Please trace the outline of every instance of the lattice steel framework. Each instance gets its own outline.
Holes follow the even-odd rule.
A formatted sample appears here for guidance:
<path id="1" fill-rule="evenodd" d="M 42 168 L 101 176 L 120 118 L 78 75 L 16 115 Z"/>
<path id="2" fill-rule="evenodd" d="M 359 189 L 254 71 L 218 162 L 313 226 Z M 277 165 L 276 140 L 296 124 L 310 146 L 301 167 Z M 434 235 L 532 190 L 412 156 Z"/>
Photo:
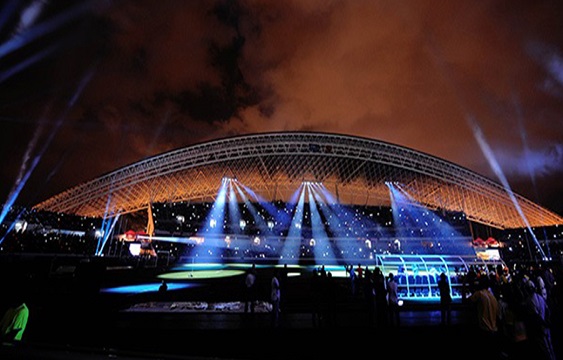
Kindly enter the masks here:
<path id="1" fill-rule="evenodd" d="M 467 169 L 435 157 L 400 146 L 365 138 L 335 134 L 304 132 L 284 132 L 247 135 L 211 141 L 172 151 L 148 158 L 67 190 L 36 205 L 36 209 L 98 217 L 111 217 L 115 215 L 143 210 L 152 202 L 213 201 L 224 176 L 234 177 L 269 201 L 278 200 L 287 201 L 303 180 L 322 182 L 342 204 L 390 206 L 389 190 L 385 182 L 398 182 L 419 202 L 429 208 L 464 212 L 469 220 L 502 229 L 527 227 L 510 195 L 500 184 Z M 563 218 L 523 197 L 514 193 L 514 199 L 532 227 L 563 224 Z"/>

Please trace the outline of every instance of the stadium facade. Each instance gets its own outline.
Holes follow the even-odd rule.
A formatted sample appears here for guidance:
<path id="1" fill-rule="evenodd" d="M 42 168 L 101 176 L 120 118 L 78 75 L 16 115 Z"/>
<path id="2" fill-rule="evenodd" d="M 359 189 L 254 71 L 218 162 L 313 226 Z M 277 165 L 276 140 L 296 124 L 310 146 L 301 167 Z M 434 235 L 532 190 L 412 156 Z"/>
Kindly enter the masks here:
<path id="1" fill-rule="evenodd" d="M 148 209 L 152 203 L 197 202 L 214 202 L 223 177 L 234 178 L 243 183 L 261 197 L 270 201 L 289 201 L 296 188 L 303 182 L 321 183 L 334 194 L 340 204 L 355 205 L 391 206 L 390 184 L 396 184 L 409 193 L 413 200 L 429 209 L 464 213 L 468 220 L 501 230 L 531 227 L 547 227 L 563 224 L 561 216 L 504 187 L 498 183 L 463 167 L 433 156 L 401 146 L 366 138 L 338 134 L 311 132 L 276 132 L 230 137 L 198 144 L 168 152 L 142 160 L 66 190 L 36 205 L 35 209 L 83 216 L 107 218 Z"/>
<path id="2" fill-rule="evenodd" d="M 555 239 L 561 239 L 562 217 L 485 177 L 453 163 L 405 147 L 361 137 L 317 132 L 276 132 L 230 137 L 202 143 L 150 157 L 69 189 L 34 206 L 32 215 L 61 214 L 85 218 L 91 231 L 99 228 L 90 219 L 102 220 L 99 235 L 80 238 L 86 253 L 121 259 L 148 259 L 148 263 L 180 264 L 179 268 L 222 265 L 263 262 L 267 264 L 299 266 L 332 266 L 331 271 L 340 271 L 351 264 L 379 266 L 383 272 L 396 274 L 401 299 L 438 299 L 437 279 L 442 272 L 449 277 L 454 298 L 462 298 L 464 276 L 473 268 L 504 272 L 506 263 L 519 263 L 523 255 L 531 261 L 556 259 L 562 256 L 560 249 L 549 250 L 553 237 L 545 235 L 539 242 L 533 229 L 555 228 Z M 53 234 L 54 242 L 45 242 L 43 237 L 30 234 L 25 238 L 14 237 L 6 246 L 15 249 L 28 248 L 39 238 L 37 247 L 62 243 L 64 248 L 76 248 L 76 239 L 64 240 L 59 230 Z M 147 226 L 140 231 L 132 229 L 128 218 L 139 216 Z M 492 236 L 492 229 L 511 245 L 504 246 Z M 472 230 L 480 226 L 488 236 L 485 240 Z"/>

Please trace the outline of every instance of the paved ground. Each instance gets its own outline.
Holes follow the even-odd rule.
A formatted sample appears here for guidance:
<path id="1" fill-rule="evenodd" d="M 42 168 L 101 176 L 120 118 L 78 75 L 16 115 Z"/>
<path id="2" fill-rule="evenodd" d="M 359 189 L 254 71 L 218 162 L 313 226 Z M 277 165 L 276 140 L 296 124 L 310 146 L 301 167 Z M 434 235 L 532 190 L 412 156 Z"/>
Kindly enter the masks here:
<path id="1" fill-rule="evenodd" d="M 481 359 L 494 359 L 476 339 L 473 308 L 458 304 L 452 313 L 452 324 L 448 327 L 440 326 L 440 312 L 433 306 L 412 306 L 402 310 L 400 327 L 381 327 L 371 320 L 361 301 L 352 301 L 339 304 L 330 322 L 326 315 L 316 323 L 312 312 L 304 311 L 301 305 L 282 313 L 282 322 L 278 328 L 271 327 L 270 312 L 258 312 L 253 315 L 247 315 L 239 311 L 208 311 L 204 312 L 168 310 L 160 311 L 130 311 L 126 309 L 110 312 L 104 307 L 100 307 L 100 311 L 81 312 L 71 308 L 62 309 L 59 314 L 50 312 L 31 328 L 28 339 L 19 346 L 3 346 L 0 351 L 0 359 L 123 359 L 127 360 L 146 359 L 305 359 L 342 356 L 355 358 L 367 356 L 377 357 L 392 352 L 395 359 L 431 358 L 436 359 L 451 359 L 457 357 L 475 356 Z M 517 347 L 507 348 L 520 356 L 503 357 L 513 359 L 524 359 L 524 353 L 516 353 Z M 154 307 L 170 308 L 170 302 L 153 302 Z M 91 303 L 86 306 L 96 307 Z"/>
<path id="2" fill-rule="evenodd" d="M 402 327 L 381 329 L 367 322 L 365 313 L 358 311 L 349 311 L 335 314 L 334 324 L 328 324 L 324 318 L 316 327 L 311 313 L 292 313 L 284 314 L 283 322 L 279 328 L 271 328 L 269 313 L 259 313 L 249 316 L 239 313 L 188 313 L 168 312 L 126 313 L 114 314 L 113 319 L 104 319 L 104 325 L 85 318 L 82 326 L 71 325 L 65 330 L 63 324 L 53 324 L 51 332 L 46 328 L 41 341 L 26 341 L 17 346 L 3 346 L 0 353 L 1 359 L 105 359 L 109 358 L 130 359 L 156 358 L 161 359 L 194 359 L 198 358 L 231 359 L 302 359 L 339 356 L 356 357 L 380 353 L 397 352 L 393 357 L 398 359 L 409 358 L 414 355 L 432 353 L 434 359 L 451 358 L 451 351 L 458 346 L 467 347 L 466 338 L 469 327 L 462 323 L 466 314 L 462 311 L 454 311 L 454 324 L 446 329 L 439 326 L 439 314 L 431 310 L 418 310 L 401 313 Z"/>
<path id="3" fill-rule="evenodd" d="M 272 326 L 269 312 L 260 310 L 252 316 L 244 315 L 240 305 L 240 278 L 210 280 L 204 286 L 169 292 L 163 295 L 155 292 L 132 294 L 114 294 L 98 292 L 99 288 L 90 286 L 94 281 L 83 283 L 79 286 L 63 281 L 44 284 L 42 280 L 33 285 L 35 297 L 30 300 L 30 320 L 24 341 L 16 345 L 3 344 L 0 348 L 0 359 L 72 359 L 79 360 L 118 359 L 131 360 L 154 359 L 168 360 L 177 359 L 315 359 L 323 357 L 340 357 L 355 358 L 391 356 L 395 359 L 445 359 L 473 357 L 481 359 L 497 359 L 477 340 L 474 309 L 470 304 L 455 303 L 452 324 L 447 327 L 441 326 L 437 304 L 419 303 L 406 304 L 401 310 L 401 323 L 399 327 L 382 326 L 371 317 L 362 295 L 351 295 L 345 279 L 338 280 L 337 291 L 325 298 L 324 304 L 331 304 L 333 311 L 323 314 L 316 322 L 314 297 L 306 278 L 288 279 L 280 327 Z M 133 282 L 154 281 L 154 273 L 107 275 L 104 282 L 115 286 Z M 505 348 L 510 356 L 503 359 L 526 359 L 537 358 L 514 345 Z M 181 311 L 181 305 L 190 302 L 206 302 L 214 305 L 203 311 Z M 554 326 L 554 343 L 558 348 L 563 344 L 560 323 Z M 262 293 L 267 295 L 268 275 L 263 273 L 261 279 Z M 143 303 L 146 311 L 131 311 L 135 307 L 139 309 Z"/>

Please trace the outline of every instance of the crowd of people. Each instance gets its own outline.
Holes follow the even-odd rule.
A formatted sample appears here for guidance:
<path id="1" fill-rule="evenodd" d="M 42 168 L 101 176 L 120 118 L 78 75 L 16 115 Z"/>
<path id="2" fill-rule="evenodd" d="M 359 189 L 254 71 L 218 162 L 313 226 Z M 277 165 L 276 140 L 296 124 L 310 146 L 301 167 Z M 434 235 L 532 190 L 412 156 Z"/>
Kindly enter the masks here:
<path id="1" fill-rule="evenodd" d="M 461 310 L 474 313 L 474 341 L 494 359 L 529 359 L 558 360 L 552 337 L 552 327 L 561 334 L 563 315 L 560 308 L 563 292 L 561 288 L 561 267 L 545 262 L 532 263 L 515 265 L 511 268 L 501 265 L 486 267 L 471 266 L 462 278 L 464 288 L 462 297 L 457 305 Z M 395 275 L 390 272 L 385 280 L 378 265 L 372 268 L 358 264 L 357 268 L 351 265 L 346 268 L 349 279 L 349 288 L 353 296 L 364 296 L 366 307 L 366 316 L 373 326 L 389 328 L 400 326 L 400 308 L 397 304 Z M 441 273 L 438 282 L 439 296 L 440 324 L 445 328 L 452 326 L 452 292 L 448 275 Z"/>
<path id="2" fill-rule="evenodd" d="M 509 270 L 500 267 L 488 273 L 470 273 L 469 283 L 470 287 L 467 300 L 476 305 L 477 320 L 479 339 L 493 352 L 497 352 L 512 358 L 525 358 L 532 356 L 538 359 L 553 360 L 557 359 L 551 336 L 551 326 L 561 321 L 560 304 L 560 291 L 552 267 L 548 266 L 543 263 L 539 263 L 532 266 L 520 267 Z"/>

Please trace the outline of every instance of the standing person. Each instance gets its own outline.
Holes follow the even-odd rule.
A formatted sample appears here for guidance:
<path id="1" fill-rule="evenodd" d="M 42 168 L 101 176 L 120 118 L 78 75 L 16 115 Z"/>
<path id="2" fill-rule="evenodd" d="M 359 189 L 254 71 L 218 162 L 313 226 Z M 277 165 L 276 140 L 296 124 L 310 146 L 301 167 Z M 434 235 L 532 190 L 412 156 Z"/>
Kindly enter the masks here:
<path id="1" fill-rule="evenodd" d="M 373 271 L 372 275 L 373 279 L 373 286 L 375 294 L 375 303 L 376 323 L 376 327 L 385 328 L 388 324 L 388 310 L 387 293 L 385 276 L 382 272 L 380 267 L 376 266 Z"/>
<path id="2" fill-rule="evenodd" d="M 389 318 L 391 327 L 399 327 L 400 325 L 399 303 L 398 294 L 398 285 L 394 278 L 394 274 L 390 272 L 388 276 L 387 287 L 388 296 L 389 312 Z"/>
<path id="3" fill-rule="evenodd" d="M 451 304 L 452 300 L 451 295 L 451 289 L 449 281 L 447 276 L 443 271 L 439 277 L 438 283 L 437 283 L 439 291 L 440 299 L 441 321 L 442 326 L 451 325 Z"/>
<path id="4" fill-rule="evenodd" d="M 375 317 L 375 298 L 374 296 L 375 292 L 374 283 L 374 279 L 370 270 L 366 268 L 363 279 L 361 284 L 362 286 L 362 291 L 364 298 L 366 308 L 368 324 L 370 326 L 374 325 Z"/>
<path id="5" fill-rule="evenodd" d="M 284 263 L 283 268 L 280 273 L 279 281 L 280 283 L 280 292 L 284 292 L 284 297 L 281 299 L 280 304 L 280 311 L 286 312 L 287 300 L 287 295 L 288 293 L 287 288 L 288 272 L 289 272 L 287 263 Z"/>
<path id="6" fill-rule="evenodd" d="M 322 291 L 323 300 L 325 303 L 324 312 L 325 316 L 322 318 L 326 319 L 326 325 L 329 327 L 334 327 L 336 324 L 336 306 L 338 294 L 337 287 L 333 277 L 332 272 L 328 271 L 326 279 Z"/>
<path id="7" fill-rule="evenodd" d="M 164 292 L 165 294 L 168 288 L 168 286 L 166 280 L 163 279 L 161 282 L 160 286 L 159 287 L 159 293 L 163 294 Z"/>
<path id="8" fill-rule="evenodd" d="M 530 342 L 531 350 L 533 353 L 538 355 L 538 359 L 545 360 L 556 360 L 555 352 L 552 344 L 550 324 L 550 310 L 543 295 L 544 290 L 539 286 L 530 280 L 526 286 L 525 290 L 527 293 L 525 301 L 525 322 L 528 338 Z"/>
<path id="9" fill-rule="evenodd" d="M 356 288 L 357 278 L 353 265 L 350 265 L 349 270 L 349 277 L 350 281 L 351 295 L 354 296 L 356 295 Z"/>
<path id="10" fill-rule="evenodd" d="M 29 316 L 29 309 L 24 301 L 21 299 L 15 298 L 12 302 L 0 321 L 0 341 L 21 341 L 26 328 Z"/>
<path id="11" fill-rule="evenodd" d="M 312 273 L 309 292 L 311 296 L 312 304 L 312 321 L 313 327 L 320 327 L 322 319 L 321 310 L 321 302 L 322 296 L 321 292 L 322 288 L 321 279 L 318 271 L 316 268 L 312 270 Z"/>
<path id="12" fill-rule="evenodd" d="M 356 277 L 360 282 L 363 281 L 364 278 L 363 269 L 360 262 L 358 265 L 356 271 Z"/>
<path id="13" fill-rule="evenodd" d="M 163 279 L 158 289 L 158 296 L 159 300 L 165 300 L 166 298 L 166 294 L 168 290 L 168 285 L 166 281 L 166 280 Z"/>
<path id="14" fill-rule="evenodd" d="M 500 342 L 498 338 L 498 330 L 497 321 L 500 316 L 500 309 L 498 301 L 489 289 L 488 277 L 484 276 L 479 279 L 476 291 L 471 294 L 469 299 L 472 303 L 476 304 L 477 322 L 480 338 L 478 343 L 483 344 L 486 351 L 490 351 L 493 356 L 498 356 L 500 352 Z"/>
<path id="15" fill-rule="evenodd" d="M 279 269 L 275 268 L 271 281 L 271 285 L 270 298 L 272 306 L 272 327 L 279 327 L 280 307 L 280 303 L 281 295 L 279 277 Z"/>
<path id="16" fill-rule="evenodd" d="M 246 315 L 249 311 L 253 314 L 255 312 L 256 290 L 256 268 L 254 263 L 252 266 L 247 272 L 245 279 L 245 306 L 244 311 Z"/>
<path id="17" fill-rule="evenodd" d="M 514 281 L 501 287 L 501 295 L 498 300 L 499 304 L 499 328 L 501 344 L 501 353 L 506 355 L 507 359 L 524 359 L 532 357 L 528 353 L 529 346 L 526 328 L 524 320 L 524 309 L 525 299 L 523 293 L 517 289 L 518 286 Z"/>

